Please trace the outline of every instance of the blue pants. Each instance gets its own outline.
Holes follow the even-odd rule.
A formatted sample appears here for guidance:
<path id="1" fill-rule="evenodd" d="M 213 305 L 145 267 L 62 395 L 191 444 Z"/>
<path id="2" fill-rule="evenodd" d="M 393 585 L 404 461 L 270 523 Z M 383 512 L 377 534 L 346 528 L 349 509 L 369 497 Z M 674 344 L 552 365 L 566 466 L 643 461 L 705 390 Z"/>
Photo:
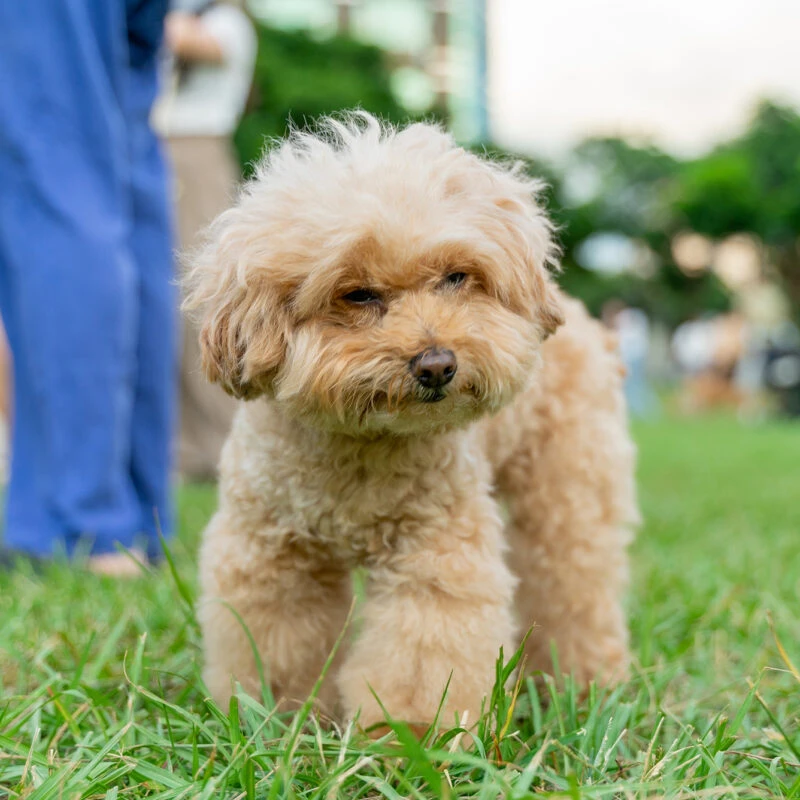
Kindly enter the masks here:
<path id="1" fill-rule="evenodd" d="M 114 552 L 116 542 L 129 546 L 142 542 L 153 555 L 158 552 L 157 530 L 168 536 L 173 525 L 169 481 L 176 375 L 176 312 L 165 166 L 147 119 L 156 89 L 157 54 L 168 0 L 11 0 L 0 3 L 0 311 L 13 355 L 13 406 L 11 474 L 5 506 L 5 546 L 40 555 L 73 551 L 81 540 L 90 541 L 93 553 Z"/>

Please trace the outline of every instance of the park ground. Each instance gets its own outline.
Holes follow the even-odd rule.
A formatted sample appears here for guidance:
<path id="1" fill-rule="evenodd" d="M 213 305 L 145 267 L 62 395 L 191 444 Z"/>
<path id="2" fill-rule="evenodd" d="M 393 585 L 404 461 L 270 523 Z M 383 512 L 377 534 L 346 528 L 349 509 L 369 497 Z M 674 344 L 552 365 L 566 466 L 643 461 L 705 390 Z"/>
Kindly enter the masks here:
<path id="1" fill-rule="evenodd" d="M 800 797 L 800 676 L 791 664 L 800 665 L 800 426 L 777 422 L 747 428 L 726 417 L 681 421 L 668 418 L 634 426 L 640 449 L 640 492 L 645 521 L 634 546 L 630 612 L 636 664 L 632 680 L 611 692 L 593 690 L 585 697 L 546 685 L 521 684 L 515 694 L 496 693 L 472 749 L 460 747 L 458 733 L 432 734 L 420 744 L 401 724 L 384 740 L 370 742 L 353 727 L 322 730 L 310 716 L 275 713 L 267 698 L 244 699 L 240 707 L 218 709 L 205 695 L 199 676 L 198 634 L 192 608 L 197 538 L 216 501 L 211 488 L 184 488 L 180 493 L 180 534 L 173 547 L 174 566 L 164 565 L 132 582 L 116 582 L 54 564 L 39 575 L 26 568 L 0 577 L 0 797 L 51 798 L 397 798 L 682 797 Z"/>

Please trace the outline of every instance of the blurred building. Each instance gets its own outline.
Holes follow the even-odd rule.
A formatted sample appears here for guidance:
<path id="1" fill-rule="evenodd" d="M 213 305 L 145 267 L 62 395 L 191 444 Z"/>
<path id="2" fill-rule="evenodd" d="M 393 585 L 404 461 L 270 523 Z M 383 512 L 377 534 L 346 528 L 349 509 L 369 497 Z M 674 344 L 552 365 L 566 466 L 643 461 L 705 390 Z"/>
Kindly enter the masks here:
<path id="1" fill-rule="evenodd" d="M 486 66 L 486 0 L 249 0 L 248 7 L 256 18 L 276 27 L 309 29 L 323 36 L 345 33 L 385 49 L 391 56 L 394 89 L 402 104 L 414 113 L 433 109 L 448 112 L 455 137 L 464 142 L 489 141 Z"/>

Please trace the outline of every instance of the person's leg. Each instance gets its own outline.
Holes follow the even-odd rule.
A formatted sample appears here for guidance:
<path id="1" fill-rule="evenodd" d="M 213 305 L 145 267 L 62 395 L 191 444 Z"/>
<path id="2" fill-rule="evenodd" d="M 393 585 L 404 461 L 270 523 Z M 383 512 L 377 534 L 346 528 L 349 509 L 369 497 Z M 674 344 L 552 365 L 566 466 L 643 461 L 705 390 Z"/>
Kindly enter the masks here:
<path id="1" fill-rule="evenodd" d="M 8 437 L 10 419 L 10 391 L 11 369 L 9 353 L 1 315 L 0 318 L 0 488 L 6 483 L 7 467 Z"/>
<path id="2" fill-rule="evenodd" d="M 0 421 L 0 425 L 8 420 L 10 407 L 10 364 L 7 344 L 1 317 L 0 318 Z"/>
<path id="3" fill-rule="evenodd" d="M 171 449 L 175 413 L 177 374 L 177 294 L 174 283 L 172 231 L 168 206 L 167 175 L 159 144 L 150 127 L 148 118 L 157 87 L 157 50 L 161 37 L 166 0 L 147 0 L 136 5 L 136 11 L 128 19 L 130 49 L 126 114 L 131 162 L 131 194 L 132 222 L 130 245 L 139 280 L 137 360 L 132 426 L 130 473 L 141 512 L 142 527 L 150 557 L 158 557 L 161 552 L 158 534 L 170 537 L 173 529 L 173 516 L 170 491 Z"/>
<path id="4" fill-rule="evenodd" d="M 92 539 L 95 553 L 113 552 L 117 542 L 130 546 L 141 529 L 141 513 L 130 475 L 131 448 L 130 435 L 135 375 L 138 280 L 130 252 L 127 138 L 119 98 L 125 91 L 125 16 L 122 4 L 34 0 L 0 5 L 0 74 L 15 76 L 0 87 L 0 186 L 0 296 L 14 363 L 14 410 L 11 477 L 7 498 L 5 544 L 27 552 L 46 556 L 59 549 L 73 550 L 82 536 Z"/>

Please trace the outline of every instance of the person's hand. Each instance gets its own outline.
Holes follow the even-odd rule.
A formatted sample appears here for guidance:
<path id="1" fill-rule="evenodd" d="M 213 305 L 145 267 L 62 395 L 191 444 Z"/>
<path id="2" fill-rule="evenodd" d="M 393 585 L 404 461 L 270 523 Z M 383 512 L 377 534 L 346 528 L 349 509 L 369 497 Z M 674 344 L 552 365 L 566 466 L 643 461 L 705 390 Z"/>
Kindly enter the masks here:
<path id="1" fill-rule="evenodd" d="M 165 20 L 165 40 L 168 47 L 172 52 L 179 52 L 183 43 L 197 34 L 198 22 L 197 18 L 188 13 L 179 11 L 174 11 L 167 14 Z"/>
<path id="2" fill-rule="evenodd" d="M 201 19 L 191 14 L 184 12 L 174 11 L 167 14 L 165 21 L 165 28 L 164 32 L 166 45 L 175 56 L 190 61 L 201 61 L 219 63 L 223 58 L 223 53 L 219 43 L 215 37 L 208 32 Z"/>

